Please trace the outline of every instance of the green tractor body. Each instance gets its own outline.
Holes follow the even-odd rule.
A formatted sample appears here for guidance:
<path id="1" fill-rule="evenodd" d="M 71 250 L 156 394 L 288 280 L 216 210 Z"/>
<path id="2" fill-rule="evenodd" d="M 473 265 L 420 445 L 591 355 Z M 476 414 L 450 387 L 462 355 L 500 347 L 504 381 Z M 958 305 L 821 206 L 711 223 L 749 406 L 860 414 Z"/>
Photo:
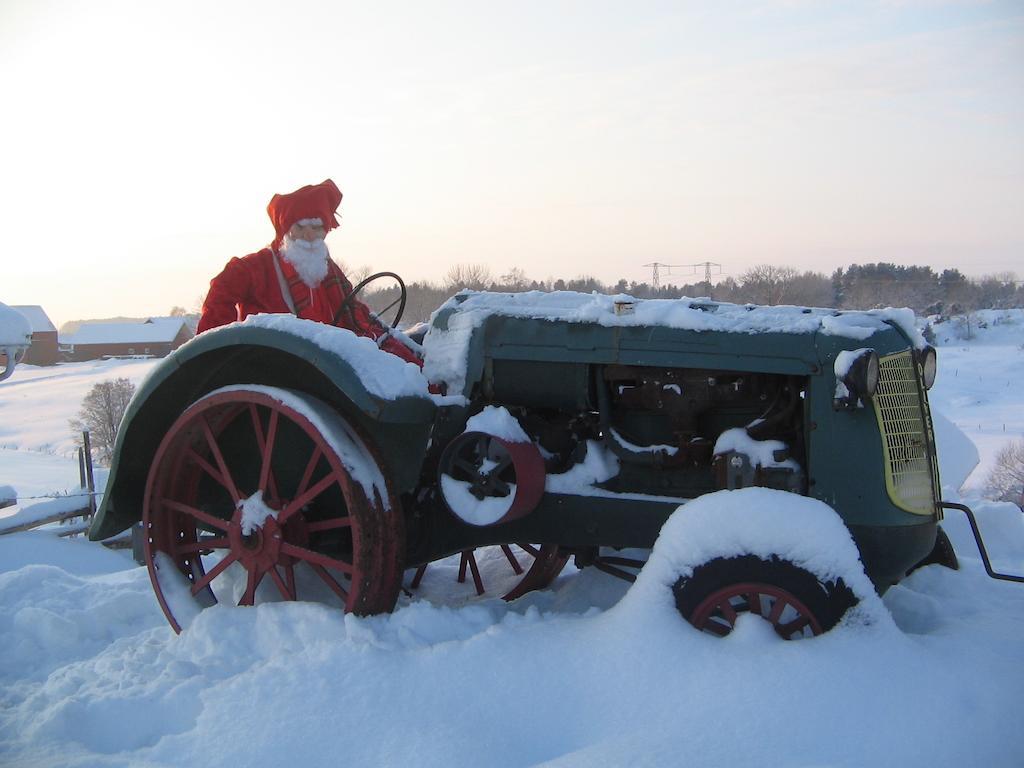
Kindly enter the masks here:
<path id="1" fill-rule="evenodd" d="M 935 448 L 923 372 L 929 351 L 906 312 L 843 312 L 795 307 L 747 307 L 702 300 L 648 301 L 569 293 L 500 294 L 463 292 L 436 311 L 424 342 L 426 378 L 447 388 L 446 396 L 431 395 L 417 370 L 345 331 L 291 318 L 265 316 L 200 335 L 161 363 L 140 388 L 122 425 L 108 487 L 90 535 L 103 540 L 141 521 L 153 483 L 154 459 L 182 412 L 212 392 L 231 392 L 233 387 L 266 387 L 295 392 L 325 405 L 359 433 L 388 483 L 401 519 L 401 568 L 417 567 L 454 553 L 524 541 L 582 559 L 599 547 L 651 547 L 665 521 L 682 503 L 713 491 L 759 485 L 816 498 L 836 510 L 852 533 L 868 575 L 882 591 L 930 553 L 937 542 L 939 486 Z M 242 504 L 195 492 L 190 498 L 210 500 L 203 512 L 228 521 Z M 488 433 L 498 414 L 512 417 L 511 432 Z M 224 438 L 221 453 L 230 466 L 234 443 Z M 486 503 L 499 510 L 490 517 L 480 511 Z"/>

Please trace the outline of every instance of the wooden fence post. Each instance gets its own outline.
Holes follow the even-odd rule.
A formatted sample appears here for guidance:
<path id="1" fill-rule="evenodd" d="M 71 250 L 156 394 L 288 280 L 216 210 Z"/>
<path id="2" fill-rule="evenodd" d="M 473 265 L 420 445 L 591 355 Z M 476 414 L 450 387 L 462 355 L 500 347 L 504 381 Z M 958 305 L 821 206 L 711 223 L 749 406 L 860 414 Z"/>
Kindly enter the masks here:
<path id="1" fill-rule="evenodd" d="M 92 517 L 95 513 L 96 509 L 95 492 L 95 486 L 91 451 L 91 447 L 89 431 L 86 430 L 82 432 L 85 462 L 87 489 L 89 494 L 88 501 L 89 516 Z"/>

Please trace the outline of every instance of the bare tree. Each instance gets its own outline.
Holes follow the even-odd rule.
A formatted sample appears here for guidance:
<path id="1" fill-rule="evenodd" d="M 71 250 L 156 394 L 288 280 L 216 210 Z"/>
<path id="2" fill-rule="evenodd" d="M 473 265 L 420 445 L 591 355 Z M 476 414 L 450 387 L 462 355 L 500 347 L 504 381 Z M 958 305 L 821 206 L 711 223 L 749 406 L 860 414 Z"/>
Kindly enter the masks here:
<path id="1" fill-rule="evenodd" d="M 525 290 L 529 287 L 530 281 L 524 270 L 518 267 L 512 267 L 505 273 L 500 276 L 495 287 L 501 290 L 512 292 L 521 291 Z"/>
<path id="2" fill-rule="evenodd" d="M 473 290 L 485 290 L 491 282 L 490 272 L 488 266 L 479 264 L 458 264 L 451 267 L 448 271 L 445 278 L 445 287 L 452 292 L 465 288 Z"/>
<path id="3" fill-rule="evenodd" d="M 1014 502 L 1024 510 L 1024 438 L 1005 446 L 997 453 L 995 466 L 987 477 L 985 484 L 987 495 L 995 500 Z"/>
<path id="4" fill-rule="evenodd" d="M 343 262 L 340 262 L 339 265 L 346 276 L 353 286 L 357 285 L 373 273 L 373 269 L 368 265 L 363 265 L 356 267 L 350 267 Z"/>
<path id="5" fill-rule="evenodd" d="M 188 314 L 187 310 L 181 306 L 175 305 L 169 310 L 168 316 L 173 317 L 183 317 Z"/>
<path id="6" fill-rule="evenodd" d="M 769 265 L 758 265 L 744 272 L 740 278 L 740 283 L 748 297 L 757 303 L 772 305 L 781 304 L 787 296 L 798 273 L 794 268 L 784 266 L 780 267 Z"/>
<path id="7" fill-rule="evenodd" d="M 135 386 L 126 378 L 107 380 L 95 384 L 85 397 L 77 418 L 70 421 L 70 426 L 81 444 L 81 431 L 89 430 L 91 446 L 96 451 L 98 460 L 104 464 L 108 464 L 112 458 L 116 435 L 129 403 L 135 391 Z"/>

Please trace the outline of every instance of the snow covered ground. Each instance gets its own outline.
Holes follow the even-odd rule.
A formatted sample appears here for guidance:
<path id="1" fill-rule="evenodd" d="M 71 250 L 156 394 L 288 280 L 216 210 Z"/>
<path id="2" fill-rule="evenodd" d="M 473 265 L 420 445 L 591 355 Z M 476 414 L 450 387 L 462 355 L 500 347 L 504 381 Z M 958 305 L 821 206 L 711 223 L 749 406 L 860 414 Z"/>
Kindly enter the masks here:
<path id="1" fill-rule="evenodd" d="M 963 519 L 950 511 L 945 525 L 961 559 L 961 571 L 926 567 L 820 639 L 786 643 L 758 620 L 743 620 L 725 641 L 698 634 L 671 609 L 653 575 L 629 586 L 596 571 L 568 568 L 550 589 L 511 603 L 475 597 L 471 584 L 456 584 L 453 561 L 430 567 L 415 600 L 405 596 L 393 615 L 360 620 L 317 604 L 266 604 L 254 609 L 217 608 L 203 612 L 180 637 L 167 628 L 144 572 L 126 554 L 43 530 L 0 537 L 0 766 L 330 766 L 343 765 L 462 766 L 669 766 L 823 765 L 838 766 L 1024 765 L 1024 736 L 1017 713 L 1024 686 L 1024 586 L 990 580 L 984 573 Z M 933 392 L 946 497 L 956 501 L 959 483 L 978 488 L 977 456 L 985 469 L 999 446 L 1024 434 L 1024 325 L 1018 312 L 1013 322 L 991 323 L 969 342 L 939 333 L 939 377 Z M 12 485 L 21 497 L 75 491 L 78 475 L 68 423 L 93 382 L 125 375 L 137 383 L 153 365 L 151 361 L 111 361 L 44 368 L 21 367 L 0 388 L 0 486 Z M 980 502 L 969 489 L 964 492 L 980 517 L 997 570 L 1024 574 L 1024 516 L 1012 505 Z M 29 499 L 0 515 L 24 515 L 43 500 Z M 659 544 L 654 561 L 679 557 L 678 547 Z"/>

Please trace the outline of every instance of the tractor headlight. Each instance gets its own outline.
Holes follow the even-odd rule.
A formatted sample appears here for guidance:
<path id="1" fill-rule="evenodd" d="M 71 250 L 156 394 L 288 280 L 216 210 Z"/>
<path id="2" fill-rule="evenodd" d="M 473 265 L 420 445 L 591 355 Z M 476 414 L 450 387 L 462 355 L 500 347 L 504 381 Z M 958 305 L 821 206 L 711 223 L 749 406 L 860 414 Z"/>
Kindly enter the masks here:
<path id="1" fill-rule="evenodd" d="M 874 396 L 878 385 L 880 368 L 878 355 L 873 349 L 869 349 L 860 355 L 855 362 L 850 373 L 855 390 L 864 398 L 870 398 Z"/>
<path id="2" fill-rule="evenodd" d="M 835 373 L 837 378 L 836 407 L 852 408 L 857 406 L 857 404 L 873 397 L 877 389 L 879 380 L 879 357 L 873 348 L 864 348 L 856 350 L 840 352 L 835 361 Z"/>
<path id="3" fill-rule="evenodd" d="M 923 382 L 925 389 L 930 389 L 934 383 L 937 371 L 937 356 L 935 348 L 931 346 L 927 346 L 921 353 L 921 362 Z"/>

